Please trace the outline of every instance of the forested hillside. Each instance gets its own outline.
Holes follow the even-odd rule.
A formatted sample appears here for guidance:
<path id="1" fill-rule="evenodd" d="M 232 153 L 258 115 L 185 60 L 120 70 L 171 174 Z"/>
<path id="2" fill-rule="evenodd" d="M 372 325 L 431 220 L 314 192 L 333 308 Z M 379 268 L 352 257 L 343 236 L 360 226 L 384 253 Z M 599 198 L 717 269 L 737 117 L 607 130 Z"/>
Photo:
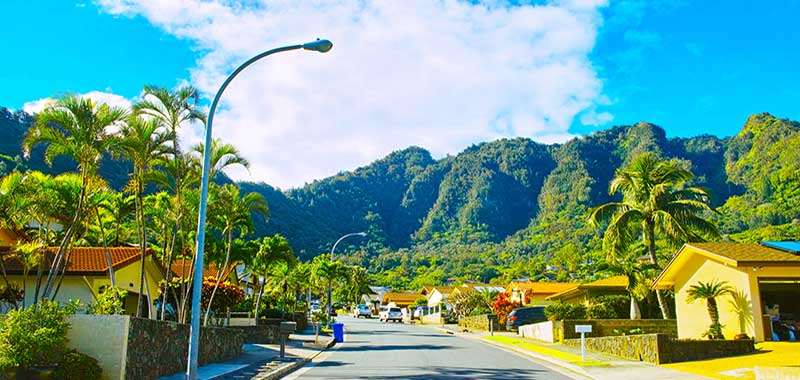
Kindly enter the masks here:
<path id="1" fill-rule="evenodd" d="M 341 234 L 366 230 L 368 238 L 348 240 L 337 249 L 348 261 L 357 262 L 396 286 L 411 285 L 397 281 L 440 282 L 451 276 L 488 281 L 497 277 L 540 276 L 553 269 L 557 276 L 588 276 L 590 258 L 600 256 L 600 229 L 589 227 L 585 218 L 589 208 L 612 200 L 607 187 L 616 170 L 644 151 L 652 151 L 668 159 L 675 159 L 695 174 L 695 185 L 706 188 L 719 213 L 712 216 L 727 239 L 747 241 L 800 237 L 800 124 L 764 113 L 751 116 L 737 135 L 727 138 L 704 135 L 691 138 L 667 138 L 662 127 L 643 122 L 628 126 L 618 126 L 560 144 L 543 145 L 526 138 L 505 139 L 473 145 L 457 155 L 435 160 L 424 148 L 412 147 L 393 153 L 369 165 L 317 181 L 297 189 L 279 191 L 263 183 L 240 183 L 243 192 L 257 191 L 265 197 L 270 207 L 270 218 L 255 217 L 256 235 L 279 233 L 287 237 L 300 257 L 306 259 L 328 249 Z M 29 160 L 22 157 L 19 143 L 33 118 L 27 114 L 0 108 L 0 173 L 16 168 L 28 168 L 53 173 L 74 170 L 74 163 L 61 158 L 50 168 L 43 163 L 41 150 L 32 152 Z M 104 160 L 100 172 L 118 190 L 127 182 L 128 163 Z"/>

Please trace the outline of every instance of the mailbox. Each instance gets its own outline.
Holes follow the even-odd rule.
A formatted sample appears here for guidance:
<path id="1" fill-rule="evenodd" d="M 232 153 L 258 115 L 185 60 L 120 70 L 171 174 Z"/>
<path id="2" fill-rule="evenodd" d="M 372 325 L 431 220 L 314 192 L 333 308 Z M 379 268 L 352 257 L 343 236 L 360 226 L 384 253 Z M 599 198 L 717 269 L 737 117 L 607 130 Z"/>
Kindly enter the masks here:
<path id="1" fill-rule="evenodd" d="M 290 334 L 295 332 L 297 326 L 296 322 L 287 322 L 285 321 L 280 323 L 280 332 L 284 334 Z"/>

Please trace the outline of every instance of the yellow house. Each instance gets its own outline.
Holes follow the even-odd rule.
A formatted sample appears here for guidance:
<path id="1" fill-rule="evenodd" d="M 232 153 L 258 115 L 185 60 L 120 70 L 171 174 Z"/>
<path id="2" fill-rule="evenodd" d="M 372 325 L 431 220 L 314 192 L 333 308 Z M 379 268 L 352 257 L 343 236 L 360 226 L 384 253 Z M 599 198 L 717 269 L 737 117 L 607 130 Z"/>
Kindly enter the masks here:
<path id="1" fill-rule="evenodd" d="M 548 282 L 526 281 L 514 281 L 504 288 L 504 292 L 509 295 L 510 301 L 517 302 L 526 306 L 530 305 L 541 306 L 552 304 L 553 302 L 546 299 L 548 297 L 566 290 L 577 287 L 580 284 L 574 283 Z"/>
<path id="2" fill-rule="evenodd" d="M 628 279 L 626 276 L 615 276 L 583 284 L 573 284 L 573 286 L 555 294 L 545 297 L 545 301 L 554 302 L 581 303 L 588 306 L 591 299 L 595 297 L 606 295 L 627 295 Z"/>
<path id="3" fill-rule="evenodd" d="M 428 302 L 428 306 L 432 307 L 446 302 L 455 288 L 456 287 L 450 286 L 437 286 L 430 291 L 427 296 Z"/>
<path id="4" fill-rule="evenodd" d="M 409 307 L 415 304 L 416 300 L 421 297 L 419 293 L 414 292 L 414 293 L 387 292 L 383 295 L 382 304 L 391 307 L 398 307 L 400 308 Z"/>
<path id="5" fill-rule="evenodd" d="M 103 247 L 75 247 L 70 257 L 61 287 L 53 300 L 61 302 L 72 300 L 79 300 L 85 303 L 92 303 L 104 288 L 110 286 L 108 264 Z M 140 263 L 140 247 L 110 247 L 109 249 L 117 287 L 124 289 L 128 292 L 123 306 L 126 314 L 136 314 L 137 308 L 139 285 L 141 280 Z M 159 283 L 164 277 L 165 270 L 150 249 L 145 257 L 146 289 L 149 293 L 152 300 L 157 300 L 159 292 Z M 8 275 L 9 281 L 22 286 L 24 272 L 20 262 L 12 258 L 7 258 L 4 263 Z M 32 268 L 25 279 L 25 304 L 30 304 L 34 298 L 36 282 L 36 268 Z M 45 279 L 57 248 L 50 247 L 43 267 Z"/>
<path id="6" fill-rule="evenodd" d="M 782 319 L 800 317 L 800 242 L 763 242 L 759 244 L 729 243 L 687 243 L 677 252 L 654 282 L 653 289 L 672 289 L 675 293 L 675 305 L 679 338 L 695 338 L 700 339 L 711 323 L 704 303 L 701 299 L 692 303 L 687 302 L 687 289 L 699 282 L 725 281 L 737 291 L 743 292 L 750 304 L 749 311 L 744 314 L 744 332 L 758 341 L 771 340 L 773 322 L 780 324 Z M 717 298 L 717 303 L 724 336 L 729 339 L 740 332 L 740 320 L 731 303 L 732 297 L 728 295 Z"/>

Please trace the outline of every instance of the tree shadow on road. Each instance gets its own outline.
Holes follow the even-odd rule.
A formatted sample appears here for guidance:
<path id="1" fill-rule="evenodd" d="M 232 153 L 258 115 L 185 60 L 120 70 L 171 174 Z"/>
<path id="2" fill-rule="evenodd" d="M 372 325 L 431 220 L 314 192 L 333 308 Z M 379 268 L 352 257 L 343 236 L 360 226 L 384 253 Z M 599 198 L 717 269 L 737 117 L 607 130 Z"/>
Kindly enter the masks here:
<path id="1" fill-rule="evenodd" d="M 517 380 L 531 380 L 535 379 L 539 380 L 550 379 L 569 379 L 569 377 L 554 373 L 542 370 L 525 369 L 503 368 L 474 368 L 452 367 L 430 367 L 425 369 L 430 373 L 415 375 L 402 375 L 392 376 L 389 372 L 380 376 L 381 379 L 389 379 L 428 380 L 432 379 L 449 380 L 484 379 L 498 380 L 502 379 Z M 374 379 L 375 377 L 369 376 L 355 377 L 355 379 Z"/>
<path id="2" fill-rule="evenodd" d="M 424 344 L 420 345 L 372 345 L 350 346 L 343 346 L 337 351 L 388 351 L 411 350 L 445 350 L 443 349 L 453 350 L 458 349 L 457 347 L 442 345 L 437 345 Z"/>

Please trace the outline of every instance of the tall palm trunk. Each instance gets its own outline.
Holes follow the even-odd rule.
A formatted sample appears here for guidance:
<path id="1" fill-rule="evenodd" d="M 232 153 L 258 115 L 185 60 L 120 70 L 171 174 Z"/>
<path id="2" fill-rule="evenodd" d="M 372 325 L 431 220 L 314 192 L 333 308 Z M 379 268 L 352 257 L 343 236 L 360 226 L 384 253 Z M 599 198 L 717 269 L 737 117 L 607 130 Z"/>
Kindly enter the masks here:
<path id="1" fill-rule="evenodd" d="M 107 242 L 105 238 L 105 233 L 102 221 L 100 216 L 99 209 L 96 208 L 95 210 L 100 230 L 101 238 L 104 250 L 105 259 L 106 259 L 109 270 L 109 275 L 110 283 L 112 288 L 116 288 L 115 278 L 113 264 L 110 254 L 109 248 Z M 114 295 L 116 301 L 118 294 L 115 290 Z"/>
<path id="2" fill-rule="evenodd" d="M 260 302 L 262 297 L 266 286 L 267 277 L 269 270 L 269 265 L 267 264 L 266 263 L 263 279 L 256 302 L 255 312 L 255 316 L 256 326 L 258 323 L 259 318 Z"/>
<path id="3" fill-rule="evenodd" d="M 656 254 L 655 239 L 655 223 L 649 220 L 645 222 L 645 230 L 647 234 L 648 246 L 648 253 L 650 260 L 653 265 L 658 265 Z M 656 293 L 657 298 L 663 319 L 670 319 L 670 309 L 662 290 L 658 289 Z"/>
<path id="4" fill-rule="evenodd" d="M 227 269 L 229 263 L 233 237 L 233 233 L 232 228 L 228 231 L 227 241 L 226 254 L 223 267 L 218 269 L 217 280 L 213 287 L 212 292 L 209 299 L 207 308 L 204 319 L 204 325 L 208 326 L 208 320 L 210 313 L 214 297 L 217 290 L 224 274 Z"/>
<path id="5" fill-rule="evenodd" d="M 149 294 L 145 295 L 145 283 L 147 280 L 145 268 L 146 246 L 146 240 L 144 220 L 143 199 L 143 187 L 141 181 L 141 167 L 137 170 L 137 181 L 136 192 L 137 224 L 140 253 L 140 279 L 138 300 L 137 317 L 142 318 L 142 303 L 143 299 L 147 299 L 148 311 L 148 317 L 152 318 L 152 306 L 150 300 Z"/>
<path id="6" fill-rule="evenodd" d="M 62 264 L 64 273 L 65 273 L 71 250 L 69 249 L 76 226 L 79 220 L 88 184 L 88 176 L 81 170 L 81 186 L 74 216 L 60 244 L 55 256 L 46 280 L 42 296 L 44 298 L 55 299 L 58 292 L 58 288 L 53 291 L 52 297 L 50 294 L 53 288 L 58 272 L 62 270 Z M 63 281 L 63 272 L 60 277 Z M 59 286 L 60 289 L 60 281 Z"/>
<path id="7" fill-rule="evenodd" d="M 162 321 L 165 320 L 166 304 L 168 301 L 168 291 L 170 287 L 172 278 L 171 276 L 172 272 L 171 267 L 173 256 L 173 252 L 176 239 L 174 234 L 170 237 L 165 234 L 165 247 L 164 251 L 167 255 L 166 267 L 165 284 L 162 295 L 162 300 L 160 313 L 161 317 L 160 318 Z M 170 244 L 169 239 L 173 240 Z M 165 232 L 168 230 L 165 228 Z"/>
<path id="8" fill-rule="evenodd" d="M 719 323 L 719 316 L 718 309 L 716 301 L 714 297 L 711 297 L 706 300 L 707 305 L 707 310 L 710 318 L 713 325 L 715 325 Z"/>

